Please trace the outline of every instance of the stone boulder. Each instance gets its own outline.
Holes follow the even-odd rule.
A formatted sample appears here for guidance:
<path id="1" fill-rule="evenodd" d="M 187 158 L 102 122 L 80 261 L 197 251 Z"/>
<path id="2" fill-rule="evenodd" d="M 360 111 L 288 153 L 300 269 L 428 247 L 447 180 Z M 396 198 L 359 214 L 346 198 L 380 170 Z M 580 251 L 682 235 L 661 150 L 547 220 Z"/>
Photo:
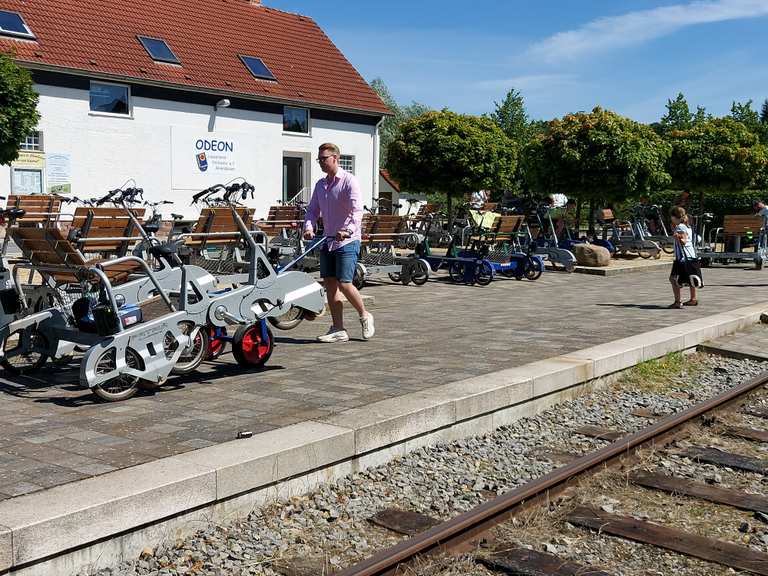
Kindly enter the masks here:
<path id="1" fill-rule="evenodd" d="M 575 244 L 571 250 L 575 257 L 578 265 L 590 267 L 607 267 L 611 259 L 611 253 L 604 247 L 591 244 Z"/>

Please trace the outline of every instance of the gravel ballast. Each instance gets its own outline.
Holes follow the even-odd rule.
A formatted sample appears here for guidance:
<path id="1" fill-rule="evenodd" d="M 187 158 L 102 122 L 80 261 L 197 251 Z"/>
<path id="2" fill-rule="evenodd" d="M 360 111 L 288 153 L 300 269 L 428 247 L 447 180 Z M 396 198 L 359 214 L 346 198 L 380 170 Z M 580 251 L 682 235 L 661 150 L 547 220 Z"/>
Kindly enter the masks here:
<path id="1" fill-rule="evenodd" d="M 147 547 L 140 558 L 114 567 L 80 574 L 106 576 L 173 575 L 249 575 L 302 574 L 298 569 L 305 565 L 307 574 L 322 574 L 351 564 L 399 541 L 403 537 L 372 525 L 367 519 L 384 508 L 399 508 L 419 512 L 444 520 L 546 473 L 558 466 L 547 454 L 567 452 L 581 455 L 608 443 L 574 433 L 575 428 L 592 425 L 631 432 L 649 425 L 651 419 L 630 414 L 638 409 L 657 415 L 672 414 L 732 387 L 766 369 L 762 363 L 696 354 L 670 363 L 676 368 L 653 386 L 640 385 L 627 378 L 611 386 L 558 405 L 534 417 L 526 418 L 486 435 L 420 449 L 388 464 L 351 475 L 307 494 L 254 510 L 246 519 L 227 526 L 210 526 L 183 541 L 158 543 Z M 649 559 L 646 554 L 628 554 L 624 574 L 647 574 Z M 674 563 L 677 575 L 695 574 L 696 564 L 686 571 L 685 563 Z M 478 566 L 465 573 L 490 574 Z"/>

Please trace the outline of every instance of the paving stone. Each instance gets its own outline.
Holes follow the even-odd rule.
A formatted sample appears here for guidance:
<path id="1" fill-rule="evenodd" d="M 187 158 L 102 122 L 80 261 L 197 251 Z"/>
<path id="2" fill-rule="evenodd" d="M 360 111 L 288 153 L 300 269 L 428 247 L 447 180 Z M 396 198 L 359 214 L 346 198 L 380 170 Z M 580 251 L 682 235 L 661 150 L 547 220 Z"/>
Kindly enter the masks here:
<path id="1" fill-rule="evenodd" d="M 671 294 L 665 270 L 605 278 L 546 272 L 538 282 L 497 280 L 487 287 L 460 286 L 436 280 L 417 290 L 386 283 L 364 288 L 364 293 L 376 296 L 377 337 L 362 343 L 354 312 L 345 314 L 353 341 L 337 345 L 315 344 L 314 337 L 327 329 L 328 318 L 300 325 L 295 331 L 275 333 L 278 344 L 266 370 L 245 373 L 227 353 L 217 362 L 205 362 L 198 373 L 182 379 L 183 386 L 168 386 L 115 405 L 101 403 L 78 385 L 78 366 L 45 368 L 30 379 L 0 374 L 0 421 L 4 426 L 0 444 L 0 499 L 42 489 L 44 473 L 38 483 L 24 475 L 28 470 L 52 465 L 51 478 L 63 468 L 71 474 L 93 475 L 232 440 L 244 429 L 256 433 L 313 419 L 319 420 L 344 411 L 598 345 L 658 329 L 669 329 L 672 340 L 676 324 L 756 303 L 762 295 L 754 289 L 754 275 L 737 267 L 707 269 L 707 286 L 701 293 L 701 305 L 694 309 L 668 310 Z M 768 350 L 768 328 L 747 338 L 751 351 Z"/>

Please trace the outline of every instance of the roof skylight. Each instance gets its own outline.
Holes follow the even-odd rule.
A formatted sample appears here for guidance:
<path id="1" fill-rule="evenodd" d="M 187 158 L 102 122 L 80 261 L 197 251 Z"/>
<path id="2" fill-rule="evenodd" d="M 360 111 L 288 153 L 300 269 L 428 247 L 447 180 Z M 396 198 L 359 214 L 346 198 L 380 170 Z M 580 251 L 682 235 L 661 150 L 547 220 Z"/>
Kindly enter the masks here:
<path id="1" fill-rule="evenodd" d="M 158 62 L 180 64 L 180 61 L 164 40 L 160 39 L 142 36 L 137 36 L 138 39 L 152 59 Z"/>
<path id="2" fill-rule="evenodd" d="M 241 60 L 255 78 L 270 80 L 277 80 L 273 74 L 260 58 L 251 56 L 239 55 Z"/>
<path id="3" fill-rule="evenodd" d="M 10 11 L 0 10 L 0 35 L 34 39 L 35 37 L 29 27 L 28 27 L 19 13 Z"/>

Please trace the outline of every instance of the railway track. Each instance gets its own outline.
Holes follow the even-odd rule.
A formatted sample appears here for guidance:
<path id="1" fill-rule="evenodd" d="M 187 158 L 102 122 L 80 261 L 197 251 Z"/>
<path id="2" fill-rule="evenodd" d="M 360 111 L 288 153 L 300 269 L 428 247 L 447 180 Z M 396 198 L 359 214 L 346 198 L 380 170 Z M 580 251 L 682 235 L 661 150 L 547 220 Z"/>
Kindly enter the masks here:
<path id="1" fill-rule="evenodd" d="M 423 574 L 413 567 L 429 555 L 471 552 L 479 563 L 492 573 L 524 575 L 583 575 L 600 576 L 622 573 L 620 562 L 579 558 L 579 550 L 562 553 L 557 546 L 542 546 L 542 518 L 550 536 L 556 533 L 567 539 L 614 538 L 679 554 L 701 563 L 700 574 L 746 573 L 768 575 L 768 498 L 762 495 L 768 472 L 768 459 L 761 457 L 768 445 L 768 415 L 765 385 L 768 381 L 767 371 L 727 391 L 681 412 L 656 420 L 653 413 L 644 414 L 652 424 L 632 434 L 590 426 L 581 427 L 575 433 L 609 441 L 609 445 L 583 456 L 559 455 L 564 460 L 573 460 L 546 475 L 442 523 L 421 514 L 400 510 L 384 510 L 371 519 L 377 525 L 413 537 L 335 574 L 339 576 L 376 576 L 388 574 Z M 721 470 L 730 487 L 719 486 L 719 472 L 707 483 L 697 474 L 675 475 L 673 462 L 684 461 L 708 470 Z M 688 518 L 689 511 L 698 509 L 700 518 Z M 648 566 L 648 574 L 667 574 Z M 537 531 L 528 527 L 538 523 Z"/>

